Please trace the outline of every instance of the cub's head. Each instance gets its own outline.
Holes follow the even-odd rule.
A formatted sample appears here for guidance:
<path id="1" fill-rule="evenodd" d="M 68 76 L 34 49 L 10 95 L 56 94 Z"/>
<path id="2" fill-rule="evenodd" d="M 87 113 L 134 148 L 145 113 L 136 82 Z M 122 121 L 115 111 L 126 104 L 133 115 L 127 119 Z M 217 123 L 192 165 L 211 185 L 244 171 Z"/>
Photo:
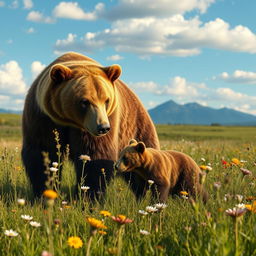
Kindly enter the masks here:
<path id="1" fill-rule="evenodd" d="M 59 64 L 53 65 L 49 72 L 50 87 L 45 95 L 46 99 L 44 103 L 43 110 L 56 122 L 60 124 L 76 127 L 87 131 L 94 136 L 101 136 L 106 134 L 111 129 L 110 124 L 109 117 L 113 112 L 118 104 L 116 92 L 115 81 L 121 75 L 121 69 L 119 65 L 114 65 L 107 67 L 101 67 L 94 64 L 88 65 L 73 62 L 75 63 L 66 63 L 66 65 Z"/>
<path id="2" fill-rule="evenodd" d="M 124 148 L 121 152 L 118 160 L 116 163 L 115 167 L 118 171 L 123 172 L 127 172 L 132 171 L 135 169 L 142 167 L 143 163 L 144 156 L 146 148 L 145 144 L 142 142 L 137 142 L 136 140 L 132 139 L 127 147 Z"/>

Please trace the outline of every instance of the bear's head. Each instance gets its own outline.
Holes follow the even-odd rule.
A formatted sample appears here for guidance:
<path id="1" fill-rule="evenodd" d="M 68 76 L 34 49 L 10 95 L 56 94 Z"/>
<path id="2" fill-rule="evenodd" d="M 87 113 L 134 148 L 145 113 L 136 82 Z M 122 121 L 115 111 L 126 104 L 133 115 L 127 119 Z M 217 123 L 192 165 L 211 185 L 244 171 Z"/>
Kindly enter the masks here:
<path id="1" fill-rule="evenodd" d="M 50 86 L 48 87 L 48 91 L 44 97 L 48 100 L 44 102 L 43 110 L 58 124 L 72 126 L 89 132 L 92 136 L 101 136 L 106 134 L 111 129 L 110 124 L 109 117 L 113 112 L 118 104 L 116 88 L 114 83 L 121 73 L 121 69 L 119 65 L 114 65 L 107 67 L 102 67 L 95 64 L 86 65 L 82 63 L 66 63 L 53 65 L 49 71 Z"/>
<path id="2" fill-rule="evenodd" d="M 129 143 L 129 145 L 122 150 L 119 156 L 119 158 L 115 165 L 116 170 L 120 172 L 127 172 L 132 171 L 136 169 L 138 169 L 143 166 L 144 161 L 144 157 L 146 153 L 146 147 L 144 143 L 142 142 L 137 142 L 136 140 L 132 139 Z"/>

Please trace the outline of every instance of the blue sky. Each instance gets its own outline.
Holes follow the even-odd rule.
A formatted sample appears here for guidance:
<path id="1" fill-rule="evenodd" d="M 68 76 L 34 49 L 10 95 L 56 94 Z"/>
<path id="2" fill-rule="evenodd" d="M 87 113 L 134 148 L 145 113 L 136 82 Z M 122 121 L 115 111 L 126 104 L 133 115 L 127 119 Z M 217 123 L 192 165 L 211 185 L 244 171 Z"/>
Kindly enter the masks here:
<path id="1" fill-rule="evenodd" d="M 215 108 L 228 107 L 256 115 L 256 22 L 255 17 L 256 1 L 248 0 L 118 0 L 93 1 L 11 0 L 0 0 L 0 108 L 22 109 L 26 93 L 33 80 L 46 65 L 63 53 L 69 51 L 76 51 L 91 57 L 106 66 L 116 63 L 122 66 L 122 79 L 135 91 L 148 109 L 171 99 L 179 103 L 195 102 Z"/>

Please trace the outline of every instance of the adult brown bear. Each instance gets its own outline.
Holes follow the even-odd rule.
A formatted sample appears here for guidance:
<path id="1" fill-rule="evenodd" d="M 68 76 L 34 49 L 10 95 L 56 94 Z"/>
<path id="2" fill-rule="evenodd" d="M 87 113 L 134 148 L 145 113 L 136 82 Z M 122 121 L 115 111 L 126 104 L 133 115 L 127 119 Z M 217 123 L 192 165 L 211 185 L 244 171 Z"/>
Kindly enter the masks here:
<path id="1" fill-rule="evenodd" d="M 121 73 L 121 69 L 117 64 L 105 68 L 95 61 L 80 54 L 71 52 L 63 55 L 46 67 L 33 83 L 26 97 L 23 115 L 23 138 L 22 159 L 31 182 L 33 190 L 35 196 L 40 196 L 44 190 L 47 178 L 43 161 L 42 152 L 48 152 L 52 162 L 57 160 L 56 147 L 53 131 L 55 129 L 59 132 L 61 147 L 64 151 L 66 145 L 69 144 L 70 150 L 70 159 L 74 162 L 78 184 L 80 183 L 82 174 L 82 162 L 79 158 L 80 155 L 85 154 L 90 156 L 92 160 L 88 162 L 84 171 L 84 185 L 90 186 L 89 194 L 92 199 L 100 191 L 104 191 L 105 187 L 102 183 L 101 168 L 105 169 L 108 181 L 113 173 L 113 161 L 117 160 L 119 151 L 128 144 L 130 138 L 134 138 L 145 143 L 147 147 L 159 148 L 159 143 L 154 126 L 148 114 L 137 97 L 123 82 L 118 79 Z M 138 175 L 134 174 L 125 177 L 137 197 L 143 196 L 145 182 Z"/>

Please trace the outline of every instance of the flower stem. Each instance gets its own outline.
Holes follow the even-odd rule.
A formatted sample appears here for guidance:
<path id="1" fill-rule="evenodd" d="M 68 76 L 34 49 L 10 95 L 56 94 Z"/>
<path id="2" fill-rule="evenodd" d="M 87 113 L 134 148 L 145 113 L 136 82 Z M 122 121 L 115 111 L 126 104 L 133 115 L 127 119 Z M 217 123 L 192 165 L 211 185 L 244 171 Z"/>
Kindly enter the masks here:
<path id="1" fill-rule="evenodd" d="M 119 230 L 118 233 L 118 238 L 117 251 L 117 255 L 120 256 L 121 256 L 122 246 L 122 237 L 123 235 L 124 225 L 121 225 Z"/>
<path id="2" fill-rule="evenodd" d="M 234 225 L 235 241 L 235 256 L 238 256 L 239 254 L 239 245 L 238 230 L 238 218 L 234 218 Z"/>
<path id="3" fill-rule="evenodd" d="M 91 235 L 88 241 L 87 245 L 86 256 L 90 256 L 90 250 L 93 237 L 93 235 Z"/>

